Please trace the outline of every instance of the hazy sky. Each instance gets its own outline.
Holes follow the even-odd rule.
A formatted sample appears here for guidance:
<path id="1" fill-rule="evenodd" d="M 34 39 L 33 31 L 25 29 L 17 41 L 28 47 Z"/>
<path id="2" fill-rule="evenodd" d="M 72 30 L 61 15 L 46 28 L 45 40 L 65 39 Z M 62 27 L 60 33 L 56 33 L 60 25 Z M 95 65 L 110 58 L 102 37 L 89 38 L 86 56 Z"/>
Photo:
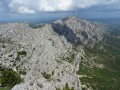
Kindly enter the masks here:
<path id="1" fill-rule="evenodd" d="M 50 17 L 52 18 L 55 14 L 55 18 L 56 17 L 61 15 L 61 17 L 66 16 L 77 16 L 85 18 L 119 18 L 120 16 L 120 0 L 0 0 L 0 21 L 4 21 L 15 20 L 13 19 L 18 20 L 23 19 L 21 20 L 29 19 L 46 18 Z"/>

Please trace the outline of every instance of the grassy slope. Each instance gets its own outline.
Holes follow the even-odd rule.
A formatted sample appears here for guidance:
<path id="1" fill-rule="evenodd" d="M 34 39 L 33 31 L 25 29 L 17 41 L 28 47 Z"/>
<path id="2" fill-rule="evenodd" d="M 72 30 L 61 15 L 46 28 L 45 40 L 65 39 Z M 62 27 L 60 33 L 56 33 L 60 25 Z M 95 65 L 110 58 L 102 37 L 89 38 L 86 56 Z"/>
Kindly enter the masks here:
<path id="1" fill-rule="evenodd" d="M 86 58 L 88 58 L 88 60 L 92 60 L 90 58 L 94 56 L 97 58 L 94 59 L 94 63 L 96 63 L 98 65 L 103 64 L 103 68 L 99 68 L 95 66 L 94 66 L 91 68 L 85 66 L 84 63 L 85 63 L 83 59 L 82 63 L 80 65 L 80 70 L 79 68 L 78 74 L 82 75 L 86 75 L 90 77 L 84 77 L 80 78 L 81 81 L 84 86 L 85 84 L 88 88 L 92 87 L 93 89 L 94 90 L 120 90 L 120 39 L 116 37 L 120 36 L 120 32 L 119 30 L 115 30 L 110 32 L 110 35 L 105 35 L 105 37 L 103 41 L 95 45 L 94 48 L 85 47 Z M 102 45 L 102 49 L 101 47 Z"/>

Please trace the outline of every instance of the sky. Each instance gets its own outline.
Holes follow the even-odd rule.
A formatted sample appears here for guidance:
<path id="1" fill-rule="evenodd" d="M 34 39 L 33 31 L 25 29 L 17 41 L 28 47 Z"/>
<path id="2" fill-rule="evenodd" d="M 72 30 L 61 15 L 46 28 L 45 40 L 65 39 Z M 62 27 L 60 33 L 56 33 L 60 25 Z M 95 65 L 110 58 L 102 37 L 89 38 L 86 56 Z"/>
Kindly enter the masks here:
<path id="1" fill-rule="evenodd" d="M 9 21 L 32 21 L 36 20 L 37 21 L 41 20 L 42 21 L 46 20 L 46 21 L 50 19 L 51 20 L 57 19 L 58 18 L 62 18 L 68 16 L 75 16 L 88 19 L 104 19 L 109 18 L 107 19 L 114 18 L 120 18 L 120 0 L 0 0 L 0 22 Z"/>

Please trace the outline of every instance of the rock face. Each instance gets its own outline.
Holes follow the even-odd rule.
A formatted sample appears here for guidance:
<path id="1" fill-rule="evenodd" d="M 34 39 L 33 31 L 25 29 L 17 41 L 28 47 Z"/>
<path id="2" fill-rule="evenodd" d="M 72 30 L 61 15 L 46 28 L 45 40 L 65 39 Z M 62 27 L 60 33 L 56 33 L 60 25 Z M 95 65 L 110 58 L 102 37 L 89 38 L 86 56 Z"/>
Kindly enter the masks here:
<path id="1" fill-rule="evenodd" d="M 12 90 L 56 90 L 56 88 L 60 88 L 62 89 L 67 83 L 71 89 L 72 87 L 76 90 L 81 90 L 82 86 L 80 81 L 79 78 L 80 76 L 75 73 L 78 71 L 81 60 L 84 56 L 84 52 L 83 45 L 88 44 L 92 46 L 97 42 L 101 40 L 102 40 L 103 34 L 105 31 L 103 26 L 83 20 L 80 19 L 75 17 L 68 17 L 63 19 L 56 21 L 51 24 L 47 24 L 39 28 L 34 29 L 30 28 L 28 24 L 26 23 L 15 23 L 1 24 L 0 27 L 0 66 L 10 68 L 18 72 L 22 70 L 26 71 L 26 75 L 22 75 L 20 76 L 24 79 L 24 83 L 22 83 L 13 87 Z"/>
<path id="2" fill-rule="evenodd" d="M 99 40 L 97 41 L 102 40 L 102 36 L 100 36 L 104 33 L 103 32 L 102 30 L 103 26 L 98 26 L 98 25 L 94 23 L 94 25 L 91 21 L 91 23 L 85 20 L 82 20 L 78 18 L 74 17 L 68 17 L 66 18 L 65 18 L 61 20 L 59 20 L 55 22 L 52 24 L 55 31 L 57 33 L 60 35 L 64 36 L 67 40 L 69 42 L 72 44 L 76 44 L 74 43 L 81 44 L 89 44 L 87 43 L 94 44 L 97 40 Z"/>

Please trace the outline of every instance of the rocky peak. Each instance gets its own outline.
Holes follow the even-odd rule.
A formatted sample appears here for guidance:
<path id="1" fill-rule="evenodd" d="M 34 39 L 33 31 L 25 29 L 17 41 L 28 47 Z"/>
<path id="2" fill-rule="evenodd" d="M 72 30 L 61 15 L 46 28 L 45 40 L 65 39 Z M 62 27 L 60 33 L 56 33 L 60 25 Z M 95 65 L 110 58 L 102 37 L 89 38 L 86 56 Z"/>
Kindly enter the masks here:
<path id="1" fill-rule="evenodd" d="M 101 26 L 97 24 L 84 20 L 74 17 L 66 17 L 66 18 L 59 20 L 56 21 L 52 23 L 52 26 L 55 32 L 59 34 L 57 35 L 64 36 L 67 40 L 67 41 L 73 44 L 82 44 L 95 43 L 95 41 L 98 41 L 102 39 L 103 29 L 104 29 L 103 26 Z"/>

